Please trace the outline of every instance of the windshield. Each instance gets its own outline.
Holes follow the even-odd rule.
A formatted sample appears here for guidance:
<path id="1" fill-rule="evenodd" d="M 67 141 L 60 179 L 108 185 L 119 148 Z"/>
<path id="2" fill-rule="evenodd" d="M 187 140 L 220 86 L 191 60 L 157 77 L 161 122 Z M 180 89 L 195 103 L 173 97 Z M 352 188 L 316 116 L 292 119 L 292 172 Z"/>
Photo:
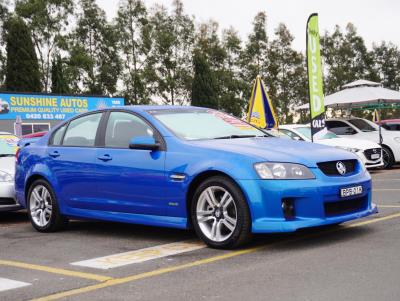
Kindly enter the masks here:
<path id="1" fill-rule="evenodd" d="M 148 112 L 153 115 L 174 133 L 179 137 L 188 140 L 211 139 L 220 139 L 241 138 L 261 136 L 268 136 L 267 134 L 250 125 L 245 122 L 230 115 L 214 110 L 195 109 L 191 110 L 155 110 Z"/>
<path id="2" fill-rule="evenodd" d="M 311 128 L 309 127 L 300 127 L 295 129 L 297 130 L 297 131 L 308 139 L 311 140 Z M 338 136 L 332 132 L 328 131 L 323 135 L 323 136 L 318 139 L 321 140 L 328 139 L 339 138 L 339 136 Z"/>
<path id="3" fill-rule="evenodd" d="M 367 132 L 376 131 L 376 128 L 375 128 L 370 124 L 366 121 L 362 119 L 350 119 L 347 121 L 359 129 L 363 132 Z"/>
<path id="4" fill-rule="evenodd" d="M 14 156 L 17 150 L 17 144 L 19 140 L 18 137 L 17 137 L 13 135 L 0 135 L 0 157 L 3 156 Z"/>

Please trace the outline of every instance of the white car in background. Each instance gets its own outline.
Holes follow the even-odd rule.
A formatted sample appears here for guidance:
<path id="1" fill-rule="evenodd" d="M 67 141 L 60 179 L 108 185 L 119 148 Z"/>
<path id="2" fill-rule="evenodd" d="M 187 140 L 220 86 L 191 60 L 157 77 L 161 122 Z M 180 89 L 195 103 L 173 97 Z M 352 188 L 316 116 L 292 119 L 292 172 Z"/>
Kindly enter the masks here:
<path id="1" fill-rule="evenodd" d="M 335 134 L 331 132 L 327 131 L 328 132 L 319 139 L 314 141 L 315 143 L 322 144 L 342 149 L 347 150 L 356 154 L 362 161 L 367 168 L 371 168 L 382 167 L 384 164 L 382 158 L 382 149 L 379 144 L 365 140 L 357 140 L 345 138 L 340 138 Z M 311 142 L 311 130 L 310 126 L 306 125 L 296 124 L 291 125 L 285 125 L 279 126 L 279 131 L 284 134 L 295 140 L 302 140 L 306 141 Z"/>
<path id="2" fill-rule="evenodd" d="M 335 118 L 326 120 L 326 127 L 332 132 L 341 137 L 360 140 L 367 140 L 372 142 L 379 143 L 379 126 L 368 120 L 355 117 L 349 117 L 347 118 Z M 382 145 L 384 168 L 390 168 L 396 162 L 400 162 L 400 131 L 388 131 L 382 127 L 381 132 L 383 140 Z"/>
<path id="3" fill-rule="evenodd" d="M 19 204 L 17 204 L 15 196 L 14 180 L 15 170 L 15 156 L 17 148 L 17 144 L 19 139 L 14 135 L 4 132 L 0 132 L 0 212 L 5 211 L 10 211 L 17 210 L 21 208 Z"/>

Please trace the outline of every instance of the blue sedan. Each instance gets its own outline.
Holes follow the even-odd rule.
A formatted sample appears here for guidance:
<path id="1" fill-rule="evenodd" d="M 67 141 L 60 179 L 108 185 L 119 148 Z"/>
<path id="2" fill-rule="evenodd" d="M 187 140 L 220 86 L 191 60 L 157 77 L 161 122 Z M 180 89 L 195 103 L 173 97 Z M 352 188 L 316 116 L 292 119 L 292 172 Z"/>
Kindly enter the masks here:
<path id="1" fill-rule="evenodd" d="M 241 120 L 219 111 L 194 107 L 148 106 L 132 106 L 106 109 L 81 114 L 61 124 L 36 142 L 23 147 L 18 155 L 16 173 L 16 192 L 19 203 L 27 209 L 33 227 L 40 232 L 50 232 L 64 228 L 70 218 L 95 219 L 176 228 L 194 228 L 198 236 L 209 246 L 217 248 L 234 248 L 248 241 L 253 233 L 289 232 L 302 228 L 340 223 L 377 213 L 376 205 L 371 203 L 371 177 L 361 162 L 352 153 L 321 145 L 272 137 Z"/>

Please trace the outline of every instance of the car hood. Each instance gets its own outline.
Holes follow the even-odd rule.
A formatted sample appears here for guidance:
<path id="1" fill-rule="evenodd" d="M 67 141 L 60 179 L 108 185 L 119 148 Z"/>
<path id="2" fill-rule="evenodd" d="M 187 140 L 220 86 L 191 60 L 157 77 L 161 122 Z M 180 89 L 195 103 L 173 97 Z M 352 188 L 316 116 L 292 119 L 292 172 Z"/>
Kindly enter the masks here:
<path id="1" fill-rule="evenodd" d="M 9 157 L 0 157 L 0 170 L 3 171 L 4 171 L 12 175 L 16 174 L 15 173 L 15 156 L 11 156 Z"/>
<path id="2" fill-rule="evenodd" d="M 241 155 L 245 155 L 249 157 L 253 157 L 255 161 L 288 162 L 302 164 L 311 167 L 317 167 L 316 163 L 320 162 L 341 160 L 358 158 L 350 152 L 319 144 L 307 142 L 297 141 L 271 137 L 267 138 L 261 138 L 247 138 L 227 139 L 205 140 L 191 142 L 194 146 L 220 151 L 224 151 Z"/>
<path id="3" fill-rule="evenodd" d="M 337 147 L 340 147 L 355 148 L 363 150 L 375 148 L 380 148 L 380 145 L 376 143 L 367 140 L 343 138 L 334 138 L 330 139 L 327 139 L 317 140 L 316 143 Z"/>

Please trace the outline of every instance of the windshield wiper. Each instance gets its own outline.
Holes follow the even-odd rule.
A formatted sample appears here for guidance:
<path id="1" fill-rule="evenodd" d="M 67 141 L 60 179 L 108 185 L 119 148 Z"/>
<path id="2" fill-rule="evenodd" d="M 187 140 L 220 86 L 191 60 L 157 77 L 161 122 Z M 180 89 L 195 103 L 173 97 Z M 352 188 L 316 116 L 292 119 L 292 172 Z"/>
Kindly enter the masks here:
<path id="1" fill-rule="evenodd" d="M 259 137 L 255 135 L 228 135 L 230 136 L 226 136 L 216 137 L 212 139 L 229 139 L 244 138 L 248 138 Z"/>
<path id="2" fill-rule="evenodd" d="M 12 157 L 16 155 L 13 154 L 0 154 L 0 157 Z"/>

